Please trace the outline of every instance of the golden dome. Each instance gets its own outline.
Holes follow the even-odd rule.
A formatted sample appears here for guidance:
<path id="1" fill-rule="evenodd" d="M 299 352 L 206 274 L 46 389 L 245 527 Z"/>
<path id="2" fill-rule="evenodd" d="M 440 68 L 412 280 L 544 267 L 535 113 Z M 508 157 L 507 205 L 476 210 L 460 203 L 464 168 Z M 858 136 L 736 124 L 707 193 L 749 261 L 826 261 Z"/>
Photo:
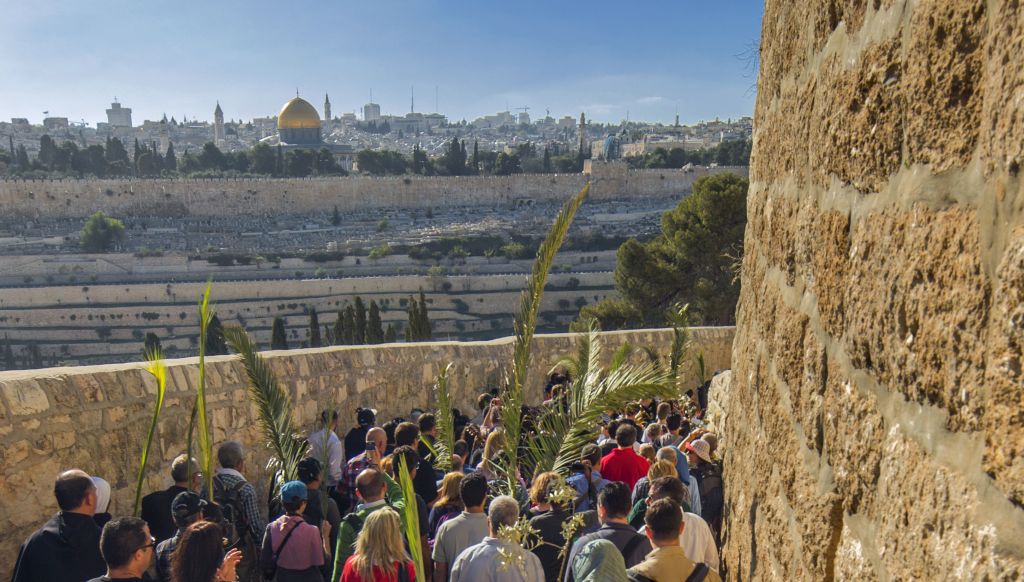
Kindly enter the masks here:
<path id="1" fill-rule="evenodd" d="M 310 103 L 299 97 L 295 97 L 286 103 L 282 108 L 278 115 L 277 125 L 278 129 L 289 129 L 320 128 L 321 124 L 319 115 L 316 110 Z"/>

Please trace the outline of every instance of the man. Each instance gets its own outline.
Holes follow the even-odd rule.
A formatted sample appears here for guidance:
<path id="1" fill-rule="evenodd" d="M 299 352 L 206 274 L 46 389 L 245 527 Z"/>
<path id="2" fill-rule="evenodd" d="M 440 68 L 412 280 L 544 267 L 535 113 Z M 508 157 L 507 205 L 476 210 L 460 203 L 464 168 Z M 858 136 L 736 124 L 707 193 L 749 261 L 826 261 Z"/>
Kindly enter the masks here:
<path id="1" fill-rule="evenodd" d="M 688 558 L 696 564 L 705 564 L 712 570 L 718 572 L 720 565 L 719 553 L 711 529 L 700 515 L 683 510 L 683 531 L 679 538 L 679 544 Z M 649 505 L 660 499 L 670 499 L 682 507 L 688 493 L 680 480 L 674 477 L 662 477 L 652 482 L 648 499 Z M 645 525 L 639 532 L 646 535 Z"/>
<path id="2" fill-rule="evenodd" d="M 658 444 L 659 448 L 664 447 L 676 447 L 685 438 L 680 433 L 682 425 L 682 415 L 678 413 L 674 412 L 667 416 L 665 423 L 666 425 L 667 433 L 662 436 Z"/>
<path id="3" fill-rule="evenodd" d="M 460 496 L 465 508 L 461 514 L 443 523 L 438 530 L 435 540 L 432 557 L 434 561 L 434 579 L 438 582 L 444 582 L 450 579 L 450 567 L 465 549 L 481 542 L 488 534 L 487 516 L 483 512 L 488 489 L 486 477 L 478 473 L 471 473 L 463 478 L 460 485 Z"/>
<path id="4" fill-rule="evenodd" d="M 125 517 L 109 521 L 103 528 L 100 540 L 100 549 L 106 565 L 106 575 L 95 578 L 89 582 L 143 582 L 143 576 L 153 559 L 155 542 L 145 521 L 134 517 Z"/>
<path id="5" fill-rule="evenodd" d="M 171 582 L 171 571 L 170 556 L 176 548 L 184 532 L 188 527 L 204 518 L 203 512 L 208 504 L 197 494 L 191 491 L 185 491 L 178 494 L 174 499 L 170 508 L 177 530 L 174 536 L 157 544 L 156 549 L 156 569 L 157 577 L 160 582 Z"/>
<path id="6" fill-rule="evenodd" d="M 155 492 L 143 497 L 141 505 L 141 518 L 146 521 L 154 538 L 156 538 L 158 543 L 166 540 L 174 536 L 177 529 L 170 510 L 172 503 L 180 493 L 191 490 L 196 490 L 201 477 L 196 460 L 192 459 L 190 464 L 188 455 L 182 454 L 173 460 L 171 466 L 171 476 L 174 484 L 162 491 Z"/>
<path id="7" fill-rule="evenodd" d="M 346 464 L 337 488 L 344 506 L 339 506 L 340 512 L 354 511 L 358 503 L 356 492 L 356 479 L 366 468 L 374 467 L 384 456 L 387 445 L 387 434 L 382 428 L 374 427 L 366 431 L 365 442 L 361 444 L 362 452 L 355 456 Z M 377 461 L 373 461 L 367 448 L 369 442 L 375 443 L 373 452 L 376 456 Z"/>
<path id="8" fill-rule="evenodd" d="M 489 536 L 479 543 L 464 550 L 455 561 L 449 579 L 453 582 L 537 582 L 545 579 L 543 569 L 538 557 L 515 543 L 498 539 L 498 533 L 503 526 L 514 526 L 518 520 L 520 511 L 518 503 L 513 497 L 503 495 L 493 499 L 489 509 L 488 520 Z M 510 560 L 506 556 L 510 555 L 514 557 Z"/>
<path id="9" fill-rule="evenodd" d="M 307 502 L 303 512 L 303 516 L 306 522 L 320 528 L 325 554 L 329 556 L 332 552 L 337 538 L 341 517 L 335 500 L 325 495 L 321 486 L 321 478 L 322 472 L 320 462 L 315 458 L 309 457 L 299 462 L 297 466 L 297 478 L 307 487 Z"/>
<path id="10" fill-rule="evenodd" d="M 356 408 L 357 422 L 357 427 L 352 428 L 346 435 L 344 442 L 344 450 L 347 462 L 364 451 L 365 443 L 369 438 L 368 434 L 375 422 L 376 410 L 367 408 Z"/>
<path id="11" fill-rule="evenodd" d="M 419 441 L 415 445 L 420 459 L 420 463 L 414 483 L 414 488 L 416 492 L 430 508 L 438 495 L 437 477 L 434 465 L 434 455 L 430 448 L 435 446 L 437 429 L 435 415 L 431 413 L 425 413 L 420 415 L 417 421 L 419 433 L 426 442 Z"/>
<path id="12" fill-rule="evenodd" d="M 566 483 L 574 488 L 577 493 L 574 511 L 578 513 L 593 510 L 592 500 L 596 500 L 598 494 L 608 482 L 598 469 L 601 459 L 600 449 L 594 444 L 584 445 L 581 456 L 581 463 L 583 470 L 573 470 L 573 474 L 566 479 Z M 589 469 L 589 479 L 587 474 Z"/>
<path id="13" fill-rule="evenodd" d="M 486 412 L 490 406 L 492 395 L 489 393 L 485 392 L 478 395 L 477 402 L 478 414 L 470 420 L 470 423 L 479 426 L 483 423 L 484 417 Z"/>
<path id="14" fill-rule="evenodd" d="M 310 449 L 310 456 L 320 462 L 323 468 L 322 481 L 328 491 L 335 490 L 338 482 L 341 478 L 344 461 L 344 454 L 341 441 L 336 433 L 339 415 L 337 411 L 323 410 L 320 417 L 321 430 L 311 433 L 307 439 Z"/>
<path id="15" fill-rule="evenodd" d="M 630 510 L 631 491 L 623 482 L 611 482 L 598 494 L 598 517 L 602 525 L 597 531 L 580 537 L 571 549 L 567 564 L 572 564 L 575 556 L 587 543 L 599 539 L 606 539 L 613 543 L 623 555 L 627 568 L 640 563 L 652 549 L 650 542 L 646 537 L 639 534 L 628 524 L 627 517 Z M 574 582 L 572 568 L 566 568 L 565 582 Z"/>
<path id="16" fill-rule="evenodd" d="M 403 522 L 404 533 L 404 513 L 405 501 L 402 496 L 401 487 L 389 476 L 378 468 L 379 454 L 374 451 L 369 456 L 370 466 L 362 471 L 356 479 L 355 487 L 363 501 L 351 514 L 345 516 L 341 523 L 334 553 L 334 568 L 331 580 L 338 580 L 342 572 L 345 561 L 355 552 L 355 543 L 367 516 L 371 513 L 386 506 L 390 506 L 397 511 Z"/>
<path id="17" fill-rule="evenodd" d="M 88 474 L 78 469 L 64 472 L 55 480 L 54 493 L 60 511 L 21 546 L 14 569 L 13 582 L 82 582 L 104 574 L 106 567 L 100 552 L 100 530 L 93 519 L 97 503 L 96 487 Z"/>
<path id="18" fill-rule="evenodd" d="M 673 582 L 706 580 L 710 582 L 720 582 L 719 575 L 703 564 L 696 565 L 688 558 L 678 543 L 684 527 L 681 506 L 668 498 L 655 501 L 648 509 L 645 515 L 646 536 L 656 548 L 647 555 L 644 561 L 628 570 L 631 580 L 643 582 Z"/>
<path id="19" fill-rule="evenodd" d="M 617 428 L 615 438 L 617 447 L 602 459 L 600 469 L 604 478 L 610 481 L 620 481 L 625 483 L 631 490 L 639 479 L 645 476 L 650 468 L 647 460 L 636 453 L 633 447 L 637 436 L 636 428 L 629 424 L 623 423 Z"/>
<path id="20" fill-rule="evenodd" d="M 259 561 L 258 551 L 266 525 L 260 514 L 255 488 L 247 482 L 243 474 L 245 467 L 245 453 L 241 443 L 234 441 L 226 441 L 219 448 L 217 453 L 220 466 L 214 477 L 214 499 L 222 508 L 233 505 L 232 512 L 241 514 L 231 516 L 237 539 L 230 540 L 242 552 L 243 556 L 237 567 L 238 579 L 242 581 L 252 580 L 257 573 Z"/>

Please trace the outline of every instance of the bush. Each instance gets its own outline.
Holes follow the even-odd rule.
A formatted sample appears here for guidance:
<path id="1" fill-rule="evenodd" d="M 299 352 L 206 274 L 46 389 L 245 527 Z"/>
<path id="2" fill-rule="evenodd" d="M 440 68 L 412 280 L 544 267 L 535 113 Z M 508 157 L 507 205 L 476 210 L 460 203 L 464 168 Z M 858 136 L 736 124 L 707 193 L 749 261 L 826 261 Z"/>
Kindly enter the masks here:
<path id="1" fill-rule="evenodd" d="M 385 243 L 380 246 L 374 248 L 370 250 L 369 257 L 372 260 L 377 260 L 387 256 L 391 254 L 391 247 L 389 243 Z"/>
<path id="2" fill-rule="evenodd" d="M 581 308 L 579 316 L 570 326 L 570 330 L 576 332 L 587 331 L 589 321 L 595 321 L 601 329 L 606 331 L 622 329 L 634 329 L 643 325 L 643 317 L 641 311 L 628 302 L 620 299 L 605 299 L 593 305 L 585 306 Z"/>
<path id="3" fill-rule="evenodd" d="M 106 216 L 103 212 L 95 212 L 86 222 L 80 236 L 80 247 L 87 252 L 95 252 L 99 253 L 107 252 L 111 247 L 124 240 L 125 226 L 120 220 Z"/>

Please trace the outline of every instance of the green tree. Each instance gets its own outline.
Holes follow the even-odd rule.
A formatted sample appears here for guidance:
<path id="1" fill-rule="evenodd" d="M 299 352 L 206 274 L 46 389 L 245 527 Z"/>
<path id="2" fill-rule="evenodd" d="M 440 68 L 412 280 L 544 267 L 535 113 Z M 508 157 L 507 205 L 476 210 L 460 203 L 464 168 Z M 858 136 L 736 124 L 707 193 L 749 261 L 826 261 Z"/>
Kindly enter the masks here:
<path id="1" fill-rule="evenodd" d="M 393 343 L 397 341 L 397 334 L 395 329 L 393 325 L 389 323 L 387 328 L 384 334 L 384 341 L 387 343 Z"/>
<path id="2" fill-rule="evenodd" d="M 17 366 L 13 350 L 9 338 L 5 335 L 3 348 L 4 368 L 7 370 L 14 370 Z"/>
<path id="3" fill-rule="evenodd" d="M 86 222 L 80 236 L 80 245 L 86 252 L 107 252 L 110 248 L 123 240 L 125 229 L 124 224 L 119 220 L 107 216 L 100 211 L 93 214 Z"/>
<path id="4" fill-rule="evenodd" d="M 144 339 L 143 353 L 146 354 L 151 353 L 155 353 L 161 349 L 161 342 L 158 336 L 152 332 L 147 332 Z"/>
<path id="5" fill-rule="evenodd" d="M 27 150 L 23 144 L 22 144 L 17 147 L 15 160 L 18 167 L 22 170 L 27 170 L 30 166 L 30 162 Z"/>
<path id="6" fill-rule="evenodd" d="M 337 205 L 335 205 L 332 213 L 331 220 L 331 224 L 335 226 L 340 225 L 341 221 L 341 216 Z"/>
<path id="7" fill-rule="evenodd" d="M 198 158 L 201 169 L 207 171 L 224 171 L 227 167 L 227 160 L 225 156 L 217 146 L 211 142 L 207 142 L 204 146 Z"/>
<path id="8" fill-rule="evenodd" d="M 509 154 L 502 152 L 497 155 L 494 167 L 494 175 L 509 175 L 522 172 L 520 158 L 518 154 Z"/>
<path id="9" fill-rule="evenodd" d="M 40 139 L 40 143 L 39 152 L 37 158 L 39 162 L 49 170 L 53 170 L 53 166 L 56 154 L 57 147 L 53 139 L 48 134 L 44 134 Z"/>
<path id="10" fill-rule="evenodd" d="M 479 153 L 478 140 L 474 140 L 473 151 L 471 161 L 471 170 L 474 175 L 480 175 L 480 160 Z"/>
<path id="11" fill-rule="evenodd" d="M 405 338 L 407 342 L 417 341 L 419 340 L 419 336 L 418 332 L 420 319 L 418 314 L 419 308 L 417 300 L 410 295 L 407 310 L 407 323 L 405 327 Z"/>
<path id="12" fill-rule="evenodd" d="M 167 151 L 164 157 L 163 168 L 169 172 L 177 172 L 177 158 L 174 149 L 173 142 L 169 142 Z"/>
<path id="13" fill-rule="evenodd" d="M 309 328 L 310 336 L 309 343 L 310 347 L 322 347 L 322 341 L 320 327 L 317 310 L 314 308 L 310 308 L 309 317 Z"/>
<path id="14" fill-rule="evenodd" d="M 343 343 L 347 345 L 354 345 L 361 342 L 356 341 L 356 334 L 355 311 L 353 306 L 350 304 L 346 306 L 344 313 L 344 332 Z"/>
<path id="15" fill-rule="evenodd" d="M 543 156 L 543 173 L 552 173 L 552 160 L 549 146 L 545 145 Z"/>
<path id="16" fill-rule="evenodd" d="M 631 238 L 618 249 L 615 276 L 616 286 L 620 294 L 641 313 L 647 324 L 660 324 L 665 321 L 666 311 L 677 304 L 690 304 L 692 317 L 698 322 L 708 325 L 729 325 L 735 321 L 735 311 L 740 289 L 734 266 L 742 254 L 742 244 L 746 221 L 747 180 L 735 174 L 718 174 L 697 180 L 690 195 L 686 196 L 677 206 L 662 216 L 662 232 L 654 239 L 644 244 Z"/>
<path id="17" fill-rule="evenodd" d="M 333 338 L 333 345 L 341 345 L 345 344 L 346 333 L 343 310 L 339 310 L 337 313 L 336 319 L 332 336 Z"/>
<path id="18" fill-rule="evenodd" d="M 251 150 L 252 171 L 258 174 L 271 175 L 275 173 L 276 158 L 274 152 L 269 145 L 262 143 L 257 143 Z"/>
<path id="19" fill-rule="evenodd" d="M 288 348 L 285 326 L 283 319 L 279 317 L 274 317 L 272 326 L 271 349 L 276 350 L 287 350 Z"/>
<path id="20" fill-rule="evenodd" d="M 215 313 L 211 318 L 210 322 L 207 327 L 206 338 L 206 355 L 227 355 L 228 351 L 222 323 Z"/>
<path id="21" fill-rule="evenodd" d="M 304 177 L 312 175 L 316 156 L 314 152 L 306 149 L 291 150 L 285 154 L 285 170 L 287 175 L 291 177 Z"/>
<path id="22" fill-rule="evenodd" d="M 428 340 L 432 339 L 432 332 L 428 314 L 428 309 L 423 290 L 421 288 L 419 295 L 419 301 L 420 305 L 418 311 L 418 328 L 417 328 L 419 340 Z"/>
<path id="23" fill-rule="evenodd" d="M 623 329 L 631 329 L 642 327 L 644 322 L 643 316 L 639 309 L 629 302 L 621 299 L 606 299 L 592 305 L 583 305 L 576 320 L 570 326 L 570 331 L 577 332 L 588 332 L 590 321 L 596 322 L 601 330 L 607 331 Z"/>
<path id="24" fill-rule="evenodd" d="M 355 322 L 354 343 L 357 344 L 362 344 L 366 343 L 367 323 L 367 315 L 365 305 L 360 296 L 356 296 L 354 303 L 355 303 Z"/>
<path id="25" fill-rule="evenodd" d="M 382 322 L 379 307 L 375 300 L 371 300 L 369 310 L 366 334 L 366 341 L 370 344 L 378 344 L 384 342 L 384 331 L 382 327 Z"/>

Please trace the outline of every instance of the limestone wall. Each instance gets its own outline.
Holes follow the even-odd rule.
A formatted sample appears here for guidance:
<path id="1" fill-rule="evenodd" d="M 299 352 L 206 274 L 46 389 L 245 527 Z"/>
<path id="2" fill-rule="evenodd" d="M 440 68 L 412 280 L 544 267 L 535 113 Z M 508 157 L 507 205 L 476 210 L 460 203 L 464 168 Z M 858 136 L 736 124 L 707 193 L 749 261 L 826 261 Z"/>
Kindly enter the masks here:
<path id="1" fill-rule="evenodd" d="M 1018 2 L 951 0 L 898 1 L 768 0 L 764 16 L 747 227 L 732 381 L 725 407 L 729 429 L 725 460 L 728 518 L 724 556 L 731 580 L 1004 580 L 1024 578 L 1024 359 L 1024 191 L 1019 173 L 1024 146 L 1024 11 Z"/>
<path id="2" fill-rule="evenodd" d="M 688 191 L 697 178 L 719 172 L 746 173 L 746 168 L 697 168 L 690 170 L 625 170 L 623 164 L 596 164 L 593 175 L 569 174 L 456 177 L 364 177 L 289 179 L 227 179 L 0 181 L 0 213 L 15 217 L 82 218 L 100 210 L 119 216 L 217 216 L 331 213 L 336 206 L 341 212 L 362 211 L 385 208 L 423 208 L 511 205 L 525 199 L 548 203 L 561 203 L 584 186 L 588 178 L 595 182 L 589 198 L 599 200 L 673 196 Z"/>
<path id="3" fill-rule="evenodd" d="M 138 459 L 151 416 L 156 383 L 137 363 L 0 373 L 0 557 L 0 576 L 8 577 L 19 544 L 56 509 L 51 482 L 60 471 L 75 466 L 109 480 L 113 486 L 112 512 L 117 515 L 131 513 Z M 265 353 L 278 377 L 293 397 L 298 424 L 310 428 L 320 407 L 336 406 L 343 412 L 341 433 L 350 429 L 356 405 L 373 405 L 384 418 L 407 414 L 412 407 L 429 407 L 431 386 L 439 366 L 450 361 L 457 363 L 451 378 L 454 405 L 468 412 L 480 388 L 499 385 L 512 354 L 512 337 L 475 343 L 442 342 L 361 347 L 340 347 Z M 215 442 L 233 438 L 253 446 L 247 470 L 249 479 L 265 488 L 266 476 L 262 469 L 266 458 L 247 396 L 244 370 L 233 356 L 220 356 L 208 360 L 208 396 Z M 170 360 L 167 394 L 151 456 L 147 492 L 169 485 L 169 461 L 184 451 L 189 413 L 198 377 L 195 359 Z M 528 401 L 536 403 L 541 395 L 544 374 L 559 357 L 571 353 L 575 339 L 571 334 L 536 336 L 528 385 Z M 703 349 L 711 371 L 730 367 L 733 328 L 694 328 L 695 349 Z M 607 357 L 624 341 L 653 346 L 666 358 L 673 338 L 670 329 L 602 333 Z"/>

